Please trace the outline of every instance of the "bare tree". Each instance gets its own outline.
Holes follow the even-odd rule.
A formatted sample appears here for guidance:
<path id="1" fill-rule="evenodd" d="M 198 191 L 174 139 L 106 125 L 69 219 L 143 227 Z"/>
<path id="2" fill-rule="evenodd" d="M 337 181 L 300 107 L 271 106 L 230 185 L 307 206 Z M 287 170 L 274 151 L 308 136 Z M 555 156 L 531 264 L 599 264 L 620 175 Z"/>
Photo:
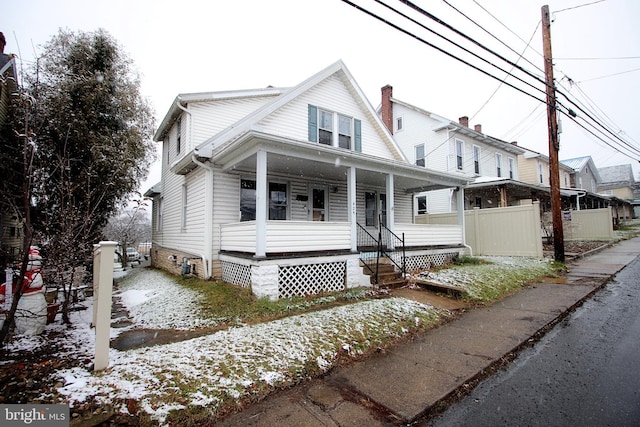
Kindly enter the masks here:
<path id="1" fill-rule="evenodd" d="M 132 201 L 129 205 L 123 208 L 114 216 L 109 221 L 103 231 L 104 236 L 108 240 L 118 242 L 121 248 L 123 253 L 119 254 L 122 258 L 123 266 L 129 262 L 125 248 L 132 246 L 136 247 L 140 242 L 149 240 L 151 228 L 151 223 L 146 210 L 148 206 L 145 199 L 137 198 Z"/>

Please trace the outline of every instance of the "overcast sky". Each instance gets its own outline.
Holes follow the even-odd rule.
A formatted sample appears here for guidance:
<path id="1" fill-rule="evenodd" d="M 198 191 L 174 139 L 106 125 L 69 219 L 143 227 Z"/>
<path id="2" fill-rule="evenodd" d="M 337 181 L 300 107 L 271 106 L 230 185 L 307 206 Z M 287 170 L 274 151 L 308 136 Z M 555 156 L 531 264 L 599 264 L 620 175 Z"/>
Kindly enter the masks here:
<path id="1" fill-rule="evenodd" d="M 158 125 L 178 93 L 185 93 L 295 85 L 339 59 L 343 60 L 375 109 L 380 104 L 380 87 L 392 84 L 394 97 L 452 120 L 469 115 L 470 125 L 481 124 L 484 133 L 548 155 L 546 105 L 480 72 L 338 0 L 245 0 L 181 1 L 121 0 L 99 1 L 77 0 L 24 0 L 5 3 L 0 14 L 0 28 L 7 40 L 6 53 L 17 53 L 25 62 L 42 53 L 41 46 L 61 29 L 89 31 L 104 28 L 122 45 L 142 77 L 142 91 L 155 109 Z M 543 79 L 542 38 L 540 24 L 542 5 L 549 5 L 553 20 L 551 31 L 556 78 L 560 89 L 574 102 L 640 151 L 640 25 L 640 0 L 413 0 L 420 7 Z M 629 159 L 566 119 L 562 119 L 560 159 L 591 155 L 598 167 L 632 163 L 638 177 L 640 153 Z M 379 15 L 423 39 L 503 79 L 506 73 L 491 67 L 371 0 L 352 0 L 356 4 Z M 383 1 L 509 72 L 512 67 L 394 0 Z M 543 85 L 534 82 L 535 89 L 511 77 L 506 81 L 544 100 Z M 147 181 L 141 184 L 142 192 L 160 179 L 160 165 L 155 164 Z M 452 5 L 489 32 L 484 31 L 451 7 Z M 534 81 L 517 70 L 513 73 L 530 83 Z M 623 143 L 603 137 L 609 144 Z M 525 54 L 521 60 L 515 52 Z"/>

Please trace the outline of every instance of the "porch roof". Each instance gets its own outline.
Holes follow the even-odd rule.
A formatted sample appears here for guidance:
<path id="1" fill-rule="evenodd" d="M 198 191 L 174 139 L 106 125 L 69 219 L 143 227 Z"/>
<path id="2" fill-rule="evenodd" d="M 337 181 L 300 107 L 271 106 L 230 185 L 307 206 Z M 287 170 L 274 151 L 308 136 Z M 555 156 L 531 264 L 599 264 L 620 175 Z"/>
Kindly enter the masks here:
<path id="1" fill-rule="evenodd" d="M 220 147 L 212 153 L 211 161 L 226 171 L 255 172 L 256 167 L 255 154 L 261 150 L 268 153 L 268 171 L 272 173 L 331 181 L 346 181 L 346 168 L 355 167 L 358 182 L 364 182 L 370 185 L 384 186 L 386 175 L 393 174 L 395 186 L 409 193 L 425 191 L 443 188 L 462 187 L 468 183 L 468 179 L 447 174 L 404 162 L 382 158 L 354 151 L 267 134 L 252 129 L 224 146 Z"/>

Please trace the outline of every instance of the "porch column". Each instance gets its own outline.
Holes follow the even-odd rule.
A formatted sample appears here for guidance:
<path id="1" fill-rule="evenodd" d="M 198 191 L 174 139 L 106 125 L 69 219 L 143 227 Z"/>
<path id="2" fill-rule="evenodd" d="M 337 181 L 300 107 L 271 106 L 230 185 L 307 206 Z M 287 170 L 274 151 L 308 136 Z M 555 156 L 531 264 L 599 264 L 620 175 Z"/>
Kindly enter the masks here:
<path id="1" fill-rule="evenodd" d="M 357 225 L 356 183 L 356 168 L 352 166 L 347 168 L 347 191 L 348 195 L 347 199 L 348 207 L 348 220 L 350 224 L 351 242 L 351 252 L 356 254 L 358 245 L 357 236 Z"/>
<path id="2" fill-rule="evenodd" d="M 466 231 L 465 222 L 464 199 L 464 191 L 463 187 L 458 187 L 457 190 L 456 204 L 457 206 L 457 219 L 458 223 L 461 227 L 462 233 L 462 244 L 466 246 Z"/>
<path id="3" fill-rule="evenodd" d="M 395 232 L 395 218 L 394 211 L 395 213 L 394 200 L 394 175 L 389 173 L 386 177 L 386 187 L 387 209 L 387 222 L 386 226 L 390 231 Z"/>
<path id="4" fill-rule="evenodd" d="M 256 244 L 255 257 L 266 257 L 266 232 L 267 210 L 267 152 L 260 150 L 256 153 Z"/>

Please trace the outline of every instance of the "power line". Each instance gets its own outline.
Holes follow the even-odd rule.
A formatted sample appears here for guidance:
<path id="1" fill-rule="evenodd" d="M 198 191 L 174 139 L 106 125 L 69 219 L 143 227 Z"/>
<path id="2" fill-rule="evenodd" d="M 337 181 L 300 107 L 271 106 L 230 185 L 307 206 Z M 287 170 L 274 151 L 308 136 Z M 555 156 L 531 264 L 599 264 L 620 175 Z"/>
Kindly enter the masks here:
<path id="1" fill-rule="evenodd" d="M 495 55 L 501 59 L 511 64 L 524 72 L 540 81 L 541 80 L 516 64 L 508 60 L 490 49 L 487 48 L 480 43 L 446 23 L 432 14 L 419 7 L 410 1 L 408 0 L 399 0 L 399 1 L 438 23 L 444 26 L 459 35 L 472 42 L 483 49 Z M 618 140 L 629 147 L 628 143 L 596 120 L 586 111 L 570 99 L 567 95 L 560 91 L 558 91 L 565 99 L 604 130 L 604 132 L 598 128 L 598 131 L 604 135 L 608 132 L 613 138 Z M 570 117 L 574 114 L 572 109 L 568 108 L 556 99 L 556 103 L 566 109 L 569 114 L 562 112 Z M 595 127 L 592 123 L 589 123 L 590 126 Z M 543 82 L 546 88 L 547 83 Z M 493 76 L 492 77 L 497 79 L 497 77 Z M 509 85 L 506 81 L 505 84 Z M 557 110 L 557 107 L 553 107 Z M 546 105 L 546 100 L 544 102 Z"/>
<path id="2" fill-rule="evenodd" d="M 579 83 L 587 82 L 611 77 L 629 73 L 633 72 L 640 71 L 640 67 L 635 69 L 629 70 L 611 74 L 606 75 L 598 77 L 582 80 Z"/>
<path id="3" fill-rule="evenodd" d="M 370 16 L 415 39 L 428 46 L 433 48 L 442 53 L 474 69 L 491 78 L 501 81 L 501 79 L 471 63 L 463 59 L 424 39 L 399 26 L 380 16 L 348 0 L 341 0 L 345 3 Z M 540 102 L 546 103 L 547 102 L 509 83 L 505 82 L 505 84 L 522 93 Z"/>
<path id="4" fill-rule="evenodd" d="M 578 122 L 575 118 L 576 114 L 573 110 L 556 99 L 557 104 L 565 110 L 556 107 L 556 110 L 565 115 L 586 131 L 615 150 L 622 152 L 622 150 L 629 151 L 620 145 L 621 150 L 613 146 L 611 142 L 606 141 L 603 136 L 609 139 L 615 144 L 619 144 L 615 139 L 628 146 L 628 143 L 597 120 L 588 112 L 580 106 L 575 103 L 569 96 L 562 92 L 558 91 L 566 100 L 569 103 L 591 120 L 593 123 L 587 122 L 585 118 L 581 118 L 589 126 L 597 130 L 603 137 L 596 134 L 591 130 L 586 128 L 585 124 Z M 409 36 L 419 41 L 491 78 L 502 81 L 502 79 L 455 55 L 448 52 L 443 49 L 390 21 L 348 0 L 342 0 L 343 2 Z M 535 79 L 539 80 L 538 78 L 527 71 L 482 45 L 476 41 L 438 18 L 416 6 L 409 1 L 404 0 L 400 0 L 403 4 L 414 8 L 447 28 L 502 59 L 511 64 L 516 65 L 518 69 L 528 74 Z M 504 84 L 546 105 L 546 100 L 542 100 L 530 93 L 512 84 L 505 81 Z M 412 22 L 416 23 L 418 22 L 401 13 L 396 12 Z M 389 9 L 396 10 L 378 0 L 375 0 Z M 451 136 L 440 145 L 444 144 L 454 136 Z M 421 24 L 418 23 L 421 27 L 426 28 Z M 631 150 L 637 150 L 631 146 Z M 543 82 L 545 86 L 547 82 Z"/>
<path id="5" fill-rule="evenodd" d="M 593 2 L 592 2 L 567 8 L 559 10 L 552 12 L 552 14 L 554 14 L 562 12 L 579 8 L 592 5 L 606 1 L 604 0 L 598 0 Z"/>
<path id="6" fill-rule="evenodd" d="M 530 44 L 540 24 L 539 20 L 535 31 L 528 42 L 524 40 L 504 24 L 476 1 L 474 1 L 478 6 L 509 31 L 521 40 L 526 46 L 522 53 L 519 53 L 508 45 L 502 40 L 486 29 L 457 8 L 449 3 L 447 0 L 443 0 L 444 3 L 464 17 L 508 49 L 517 55 L 519 59 L 523 59 L 541 72 L 545 72 L 540 67 L 534 64 L 523 56 L 525 51 L 530 48 Z"/>

